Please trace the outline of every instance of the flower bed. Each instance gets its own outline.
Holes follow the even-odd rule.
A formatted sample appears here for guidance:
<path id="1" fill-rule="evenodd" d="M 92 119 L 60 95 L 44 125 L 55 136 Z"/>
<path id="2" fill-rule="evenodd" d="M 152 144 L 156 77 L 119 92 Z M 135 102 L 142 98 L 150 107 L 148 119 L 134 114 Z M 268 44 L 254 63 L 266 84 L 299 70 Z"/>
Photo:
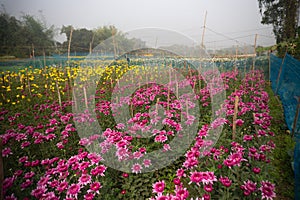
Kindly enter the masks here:
<path id="1" fill-rule="evenodd" d="M 178 97 L 176 90 L 171 91 L 165 87 L 153 84 L 138 88 L 130 101 L 125 95 L 115 101 L 111 100 L 113 88 L 122 89 L 133 86 L 123 85 L 119 86 L 118 80 L 128 71 L 133 70 L 134 66 L 128 67 L 120 65 L 103 69 L 87 69 L 85 79 L 96 74 L 105 73 L 98 83 L 94 98 L 84 96 L 85 92 L 80 93 L 80 101 L 89 105 L 96 98 L 95 111 L 97 115 L 94 119 L 89 112 L 74 113 L 74 91 L 71 86 L 80 71 L 76 68 L 46 68 L 42 70 L 24 70 L 14 73 L 5 73 L 2 77 L 2 109 L 0 114 L 3 150 L 2 151 L 5 178 L 3 184 L 5 199 L 144 199 L 148 198 L 159 199 L 272 199 L 276 196 L 275 187 L 269 174 L 271 157 L 271 153 L 275 146 L 272 140 L 274 133 L 270 131 L 271 119 L 268 106 L 269 97 L 264 88 L 265 83 L 261 71 L 250 72 L 242 79 L 236 71 L 225 72 L 221 74 L 228 97 L 218 110 L 215 120 L 211 121 L 211 99 L 213 95 L 204 80 L 194 71 L 184 75 L 186 80 L 175 84 L 174 88 L 180 89 L 191 86 L 195 92 L 195 97 L 182 94 Z M 185 154 L 169 165 L 159 170 L 142 173 L 144 169 L 149 169 L 156 163 L 146 157 L 151 153 L 161 148 L 165 154 L 177 150 L 170 143 L 180 132 L 197 123 L 197 133 Z M 129 163 L 127 167 L 131 171 L 121 172 L 105 165 L 106 153 L 113 147 L 117 150 L 115 155 L 120 163 Z M 102 133 L 87 126 L 85 131 L 92 132 L 86 137 L 79 137 L 76 123 L 88 122 L 98 122 L 103 128 Z M 123 123 L 116 123 L 113 117 L 123 105 L 131 107 L 129 120 Z M 100 140 L 100 152 L 88 151 L 88 148 Z M 191 110 L 196 106 L 192 100 L 198 102 L 200 116 L 198 119 Z M 137 135 L 145 130 L 151 130 L 152 135 L 145 139 Z M 214 130 L 223 127 L 222 133 L 218 139 L 212 137 Z M 159 110 L 164 110 L 164 118 L 159 117 Z M 160 123 L 162 128 L 158 129 L 152 127 Z M 88 85 L 79 90 L 89 90 Z M 221 92 L 215 88 L 215 93 Z"/>

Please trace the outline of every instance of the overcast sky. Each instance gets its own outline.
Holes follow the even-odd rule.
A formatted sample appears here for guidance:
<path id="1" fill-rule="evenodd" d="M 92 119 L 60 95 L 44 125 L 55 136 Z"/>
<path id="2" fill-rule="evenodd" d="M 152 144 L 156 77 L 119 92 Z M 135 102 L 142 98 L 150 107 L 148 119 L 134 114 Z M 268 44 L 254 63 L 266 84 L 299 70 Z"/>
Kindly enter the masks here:
<path id="1" fill-rule="evenodd" d="M 24 14 L 28 14 L 40 17 L 42 12 L 48 25 L 55 25 L 55 27 L 60 28 L 64 25 L 72 25 L 76 28 L 85 28 L 92 29 L 106 25 L 114 25 L 119 29 L 125 32 L 140 28 L 155 27 L 173 30 L 185 34 L 193 39 L 199 44 L 201 43 L 205 14 L 207 10 L 206 31 L 204 36 L 204 44 L 209 48 L 221 48 L 236 45 L 242 46 L 246 44 L 254 44 L 255 34 L 258 34 L 257 45 L 267 46 L 275 44 L 274 36 L 271 26 L 262 25 L 257 0 L 182 0 L 178 1 L 172 0 L 87 0 L 52 0 L 48 1 L 44 0 L 0 0 L 1 4 L 3 4 L 7 13 L 18 17 Z M 63 36 L 57 36 L 58 40 L 62 40 Z"/>

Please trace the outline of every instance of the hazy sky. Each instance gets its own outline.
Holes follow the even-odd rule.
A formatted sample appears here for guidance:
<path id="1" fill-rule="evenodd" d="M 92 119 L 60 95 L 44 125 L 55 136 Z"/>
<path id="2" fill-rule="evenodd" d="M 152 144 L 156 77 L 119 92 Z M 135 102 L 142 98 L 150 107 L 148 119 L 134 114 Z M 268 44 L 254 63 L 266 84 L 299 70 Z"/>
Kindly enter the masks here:
<path id="1" fill-rule="evenodd" d="M 52 0 L 48 1 L 44 0 L 0 0 L 0 3 L 4 5 L 6 12 L 17 17 L 26 14 L 34 15 L 40 18 L 42 12 L 48 25 L 55 25 L 55 27 L 60 28 L 64 25 L 72 25 L 76 28 L 84 28 L 93 29 L 105 25 L 114 25 L 124 32 L 139 28 L 150 27 L 156 27 L 174 30 L 190 36 L 200 45 L 205 13 L 207 10 L 206 33 L 205 31 L 204 44 L 210 48 L 219 48 L 237 45 L 254 44 L 255 34 L 258 34 L 257 44 L 265 46 L 275 44 L 274 36 L 271 26 L 262 25 L 257 0 L 163 0 L 84 0 Z M 58 40 L 62 40 L 63 36 L 57 36 Z"/>

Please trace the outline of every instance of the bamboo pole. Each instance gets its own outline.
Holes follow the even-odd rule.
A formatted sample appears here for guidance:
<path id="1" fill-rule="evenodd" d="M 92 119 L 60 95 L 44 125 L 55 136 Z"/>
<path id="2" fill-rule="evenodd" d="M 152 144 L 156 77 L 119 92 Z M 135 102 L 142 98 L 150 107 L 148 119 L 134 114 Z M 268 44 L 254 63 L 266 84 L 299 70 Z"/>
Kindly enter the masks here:
<path id="1" fill-rule="evenodd" d="M 270 75 L 271 73 L 271 56 L 270 58 L 271 54 L 271 50 L 269 50 L 268 53 L 268 59 L 269 63 L 268 67 L 269 73 L 269 85 L 271 82 L 270 76 L 272 75 Z"/>
<path id="2" fill-rule="evenodd" d="M 156 107 L 156 112 L 158 115 L 158 109 L 160 98 L 157 98 Z"/>
<path id="3" fill-rule="evenodd" d="M 2 200 L 4 196 L 3 191 L 3 187 L 4 175 L 3 166 L 3 162 L 2 153 L 1 153 L 0 154 L 0 199 Z M 0 138 L 0 153 L 1 151 L 2 152 L 3 147 L 2 144 L 2 138 Z"/>
<path id="4" fill-rule="evenodd" d="M 286 51 L 284 58 L 283 57 L 282 61 L 278 75 L 276 81 L 276 87 L 275 94 L 276 96 L 279 88 L 279 83 L 278 83 L 282 72 L 283 66 L 287 53 Z"/>
<path id="5" fill-rule="evenodd" d="M 238 106 L 239 98 L 238 96 L 235 96 L 235 102 L 234 111 L 233 122 L 233 126 L 232 139 L 235 140 L 236 136 L 236 122 L 238 110 Z"/>
<path id="6" fill-rule="evenodd" d="M 75 94 L 75 90 L 76 89 L 72 88 L 72 92 L 74 103 L 75 111 L 77 112 L 78 109 L 77 104 L 77 100 Z"/>
<path id="7" fill-rule="evenodd" d="M 70 35 L 68 46 L 68 58 L 67 56 L 68 61 L 68 65 L 69 65 L 70 57 L 70 51 L 72 36 L 73 30 L 73 26 L 72 28 L 71 26 Z"/>
<path id="8" fill-rule="evenodd" d="M 56 85 L 58 97 L 60 108 L 62 108 L 62 104 L 60 92 L 57 80 L 56 81 Z"/>
<path id="9" fill-rule="evenodd" d="M 256 56 L 256 46 L 258 34 L 255 35 L 254 48 L 254 52 L 253 63 L 252 70 L 255 70 L 255 62 L 256 58 L 255 60 Z"/>
<path id="10" fill-rule="evenodd" d="M 299 117 L 300 103 L 300 97 L 294 97 L 296 98 L 298 103 L 297 106 L 296 113 L 294 119 L 292 131 L 292 138 L 294 136 L 295 130 L 297 127 L 297 122 Z"/>
<path id="11" fill-rule="evenodd" d="M 204 48 L 204 38 L 206 27 L 206 21 L 207 15 L 207 11 L 205 12 L 204 23 L 202 35 L 201 43 L 201 47 Z"/>
<path id="12" fill-rule="evenodd" d="M 83 87 L 84 97 L 86 109 L 88 109 L 88 103 L 86 90 L 85 86 Z"/>

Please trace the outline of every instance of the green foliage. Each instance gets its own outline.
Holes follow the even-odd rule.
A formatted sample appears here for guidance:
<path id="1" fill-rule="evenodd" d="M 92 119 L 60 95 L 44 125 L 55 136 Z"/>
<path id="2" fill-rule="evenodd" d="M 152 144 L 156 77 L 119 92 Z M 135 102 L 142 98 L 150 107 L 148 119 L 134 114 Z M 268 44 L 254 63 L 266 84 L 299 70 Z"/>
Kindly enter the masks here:
<path id="1" fill-rule="evenodd" d="M 0 35 L 1 39 L 0 44 L 0 55 L 6 56 L 7 55 L 22 57 L 36 56 L 46 54 L 54 50 L 54 26 L 48 27 L 38 19 L 30 15 L 25 15 L 19 20 L 14 17 L 9 15 L 6 13 L 0 13 Z"/>
<path id="2" fill-rule="evenodd" d="M 299 1 L 295 0 L 288 0 L 290 1 L 282 0 L 258 0 L 259 4 L 260 11 L 262 15 L 262 19 L 261 24 L 271 24 L 273 27 L 273 31 L 276 37 L 276 44 L 277 42 L 276 48 L 278 52 L 278 57 L 283 57 L 285 54 L 287 52 L 295 57 L 299 59 L 300 57 L 300 45 L 299 30 L 300 28 L 297 23 L 299 16 L 298 10 L 299 6 Z"/>
<path id="3" fill-rule="evenodd" d="M 277 186 L 281 186 L 277 188 L 278 199 L 294 199 L 294 175 L 291 164 L 292 160 L 292 156 L 291 152 L 293 151 L 295 143 L 288 131 L 284 121 L 283 110 L 281 103 L 274 95 L 270 87 L 266 87 L 266 91 L 269 93 L 270 99 L 269 103 L 270 111 L 271 116 L 273 117 L 272 122 L 272 130 L 276 135 L 274 139 L 276 146 L 273 155 L 274 158 L 271 163 L 273 168 L 270 172 L 271 176 L 274 177 Z"/>

